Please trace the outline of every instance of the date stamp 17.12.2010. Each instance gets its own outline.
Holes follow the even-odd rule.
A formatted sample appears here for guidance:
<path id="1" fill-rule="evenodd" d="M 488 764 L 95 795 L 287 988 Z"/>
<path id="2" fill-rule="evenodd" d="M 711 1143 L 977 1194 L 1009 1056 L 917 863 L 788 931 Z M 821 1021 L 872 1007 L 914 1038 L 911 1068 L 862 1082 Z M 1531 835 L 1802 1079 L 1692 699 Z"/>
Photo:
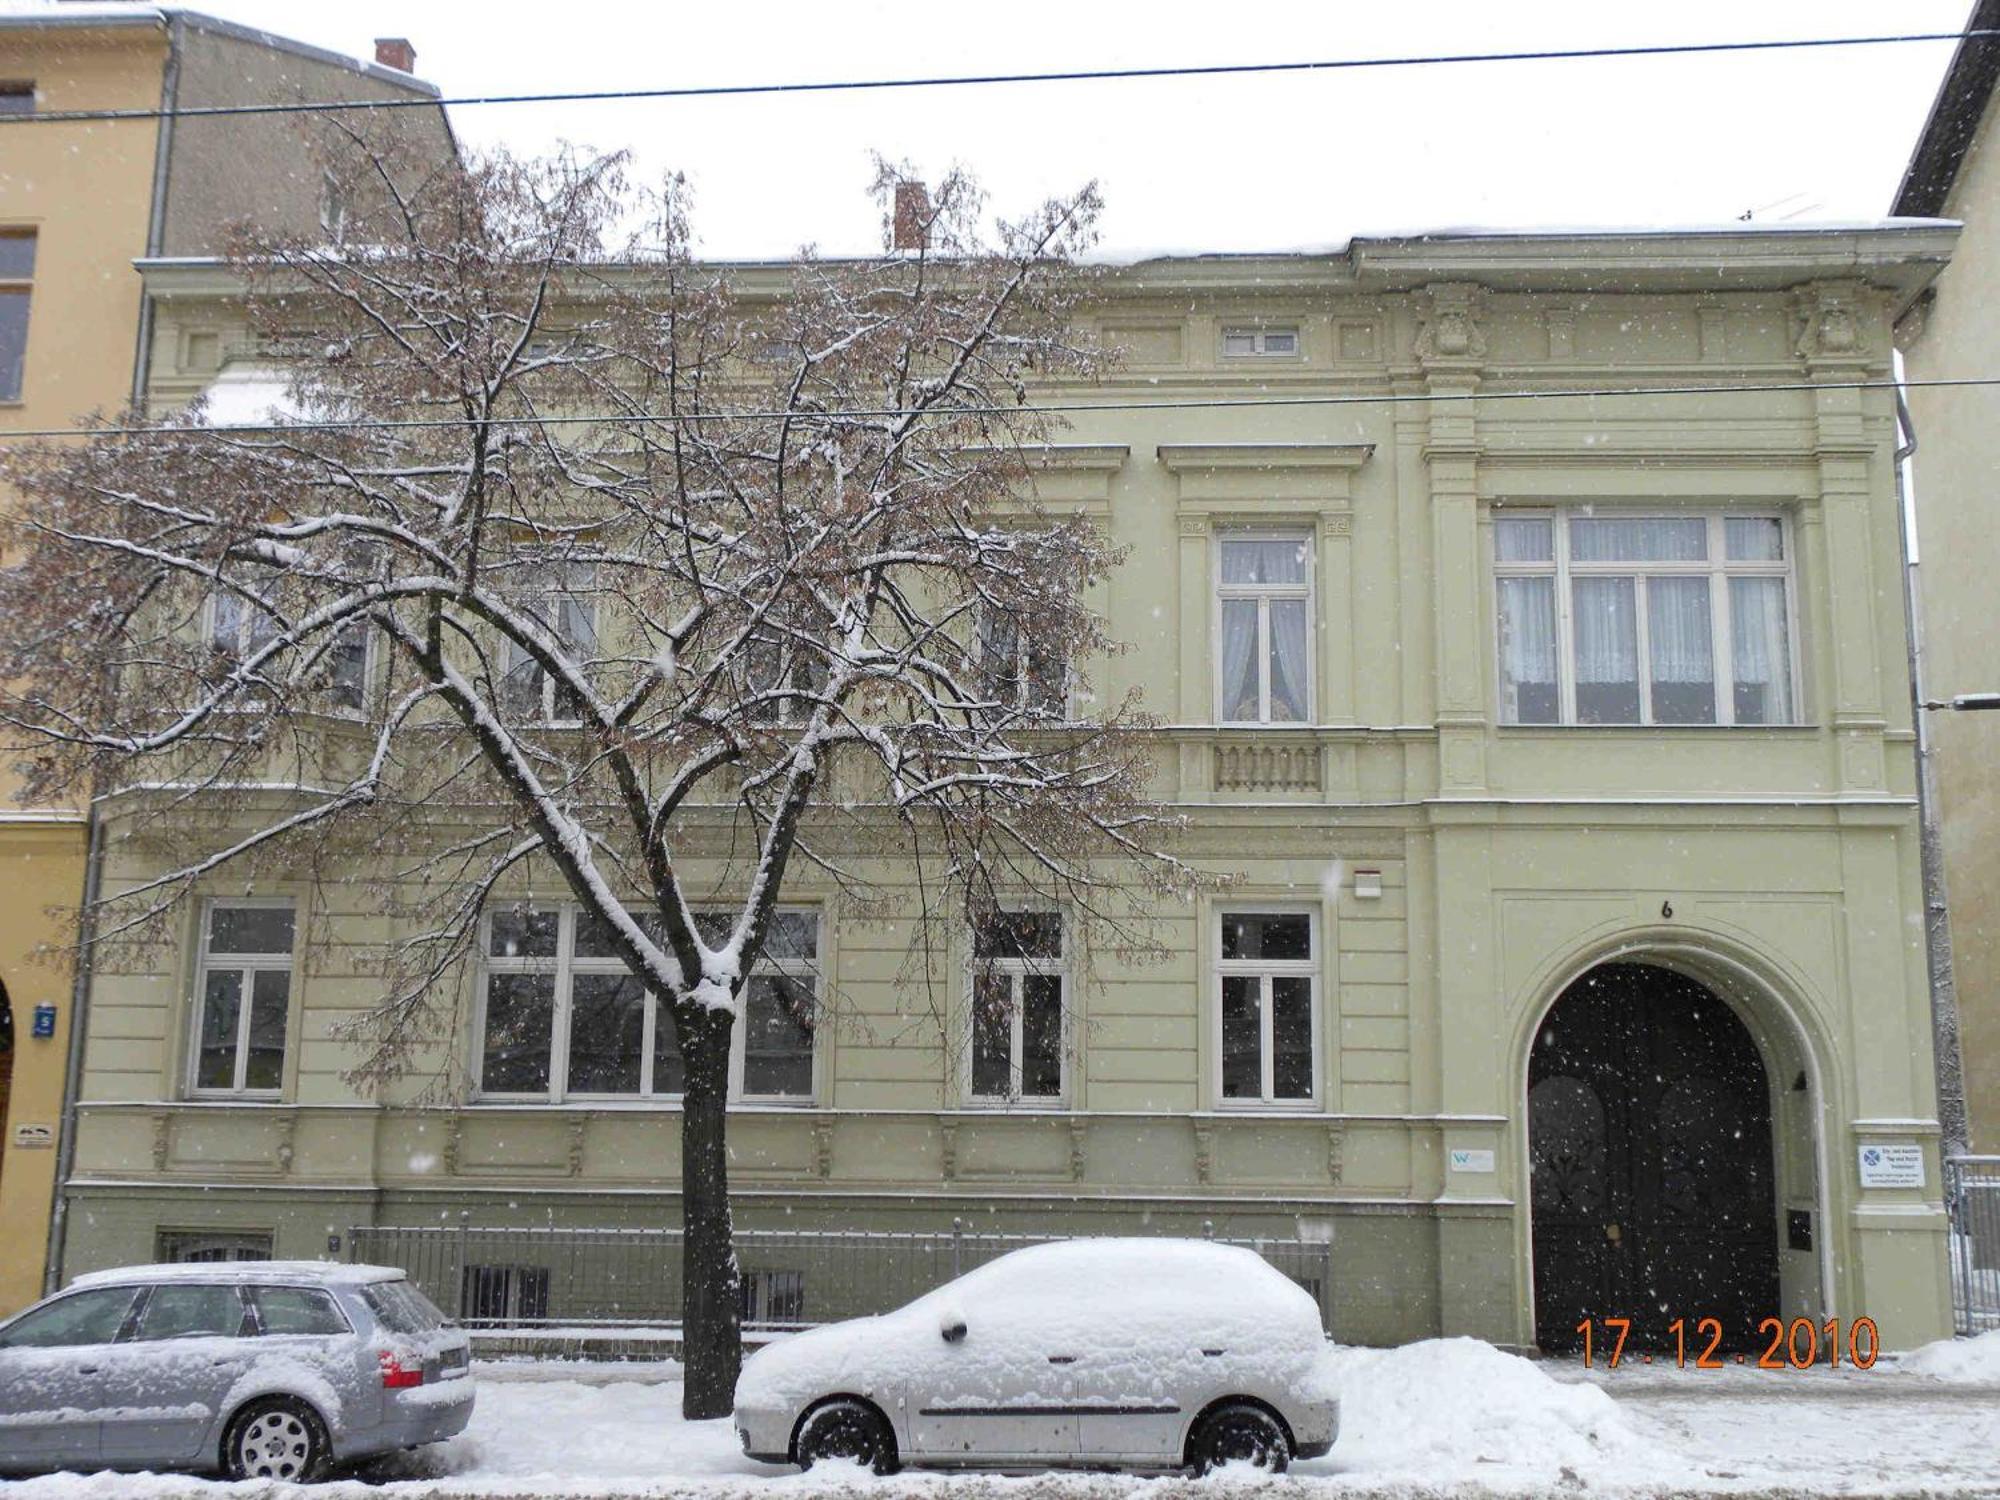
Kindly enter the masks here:
<path id="1" fill-rule="evenodd" d="M 1738 1366 L 1768 1370 L 1804 1370 L 1819 1364 L 1847 1364 L 1864 1371 L 1874 1367 L 1879 1351 L 1879 1334 L 1873 1319 L 1863 1316 L 1844 1323 L 1837 1318 L 1818 1323 L 1802 1316 L 1787 1321 L 1774 1315 L 1759 1322 L 1756 1335 L 1767 1342 L 1761 1353 L 1723 1353 L 1726 1327 L 1719 1317 L 1676 1318 L 1667 1324 L 1657 1352 L 1627 1353 L 1627 1346 L 1636 1320 L 1623 1317 L 1586 1318 L 1576 1326 L 1582 1338 L 1584 1366 L 1617 1369 L 1622 1365 L 1667 1363 L 1670 1358 L 1675 1367 L 1714 1370 Z"/>

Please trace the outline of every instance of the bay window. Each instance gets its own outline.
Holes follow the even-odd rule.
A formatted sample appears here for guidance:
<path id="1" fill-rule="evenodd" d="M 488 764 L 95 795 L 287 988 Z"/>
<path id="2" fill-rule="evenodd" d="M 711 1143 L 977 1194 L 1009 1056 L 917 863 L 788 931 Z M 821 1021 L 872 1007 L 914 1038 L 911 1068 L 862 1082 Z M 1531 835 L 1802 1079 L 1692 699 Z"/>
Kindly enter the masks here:
<path id="1" fill-rule="evenodd" d="M 1500 719 L 1513 724 L 1762 725 L 1797 722 L 1793 582 L 1790 532 L 1782 516 L 1714 511 L 1659 516 L 1560 511 L 1501 513 L 1493 523 Z"/>
<path id="2" fill-rule="evenodd" d="M 507 908 L 488 912 L 480 984 L 479 1087 L 482 1097 L 556 1103 L 575 1098 L 678 1098 L 685 1090 L 672 1008 L 641 983 L 616 954 L 609 929 L 591 914 L 567 908 Z M 810 911 L 786 910 L 776 913 L 761 956 L 746 982 L 732 1040 L 731 1098 L 807 1103 L 812 1098 L 817 1000 L 818 916 Z M 719 941 L 733 918 L 699 913 L 697 920 L 707 941 Z"/>

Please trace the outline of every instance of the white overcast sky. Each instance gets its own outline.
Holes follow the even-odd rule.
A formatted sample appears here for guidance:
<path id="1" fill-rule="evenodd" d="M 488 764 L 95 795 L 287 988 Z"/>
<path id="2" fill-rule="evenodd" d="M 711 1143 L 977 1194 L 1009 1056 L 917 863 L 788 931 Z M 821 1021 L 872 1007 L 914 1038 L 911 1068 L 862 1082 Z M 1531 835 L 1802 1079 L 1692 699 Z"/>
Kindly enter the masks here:
<path id="1" fill-rule="evenodd" d="M 1756 218 L 1851 219 L 1883 216 L 1947 60 L 1949 42 L 1747 55 L 1431 66 L 1255 78 L 989 86 L 808 97 L 479 107 L 453 111 L 462 140 L 542 152 L 560 140 L 633 151 L 644 175 L 679 167 L 694 179 L 700 250 L 716 257 L 783 255 L 810 241 L 829 253 L 869 248 L 879 223 L 865 195 L 871 148 L 934 173 L 955 161 L 975 169 L 1003 213 L 1095 177 L 1107 198 L 1105 249 L 1261 249 L 1335 241 L 1354 233 L 1474 225 L 1674 224 Z M 1013 0 L 1002 4 L 915 0 L 741 0 L 725 4 L 590 0 L 199 0 L 191 7 L 365 57 L 377 35 L 408 35 L 418 50 L 418 73 L 452 94 L 1265 61 L 1955 30 L 1965 23 L 1968 0 L 1695 0 L 1648 6 L 1591 0 L 1406 0 L 1401 4 L 1260 0 Z"/>

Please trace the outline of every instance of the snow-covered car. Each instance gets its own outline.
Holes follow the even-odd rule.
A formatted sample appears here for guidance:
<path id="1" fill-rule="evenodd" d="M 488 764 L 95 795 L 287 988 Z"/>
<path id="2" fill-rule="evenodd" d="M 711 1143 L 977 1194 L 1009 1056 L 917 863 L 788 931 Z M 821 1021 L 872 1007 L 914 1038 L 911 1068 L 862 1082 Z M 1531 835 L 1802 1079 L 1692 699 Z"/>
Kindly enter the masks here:
<path id="1" fill-rule="evenodd" d="M 82 1468 L 218 1470 L 232 1478 L 315 1479 L 333 1464 L 442 1440 L 464 1430 L 475 1404 L 469 1341 L 395 1268 L 276 1261 L 142 1266 L 83 1275 L 64 1291 L 0 1324 L 0 1473 Z"/>
<path id="2" fill-rule="evenodd" d="M 1338 1436 L 1339 1401 L 1317 1306 L 1310 1296 L 1249 1249 L 1190 1240 L 1105 1238 L 1051 1243 L 1011 1252 L 886 1315 L 827 1325 L 766 1346 L 746 1362 L 737 1386 L 734 1419 L 744 1451 L 755 1459 L 809 1466 L 823 1458 L 852 1458 L 884 1474 L 903 1464 L 962 1466 L 1114 1465 L 1139 1469 L 1210 1468 L 1237 1460 L 1280 1471 L 1293 1459 L 1324 1455 Z"/>

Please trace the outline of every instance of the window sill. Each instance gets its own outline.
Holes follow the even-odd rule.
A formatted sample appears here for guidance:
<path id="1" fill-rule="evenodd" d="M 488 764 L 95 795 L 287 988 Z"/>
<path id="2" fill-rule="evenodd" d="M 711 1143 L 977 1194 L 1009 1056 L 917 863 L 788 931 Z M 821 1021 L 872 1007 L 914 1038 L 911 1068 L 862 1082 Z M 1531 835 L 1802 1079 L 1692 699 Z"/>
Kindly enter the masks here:
<path id="1" fill-rule="evenodd" d="M 1526 737 L 1537 734 L 1565 735 L 1579 733 L 1624 736 L 1644 735 L 1649 737 L 1686 735 L 1699 738 L 1718 735 L 1787 738 L 1809 738 L 1822 732 L 1823 726 L 1810 723 L 1759 725 L 1682 724 L 1541 724 L 1495 723 L 1494 728 L 1507 737 Z"/>
<path id="2" fill-rule="evenodd" d="M 1273 1100 L 1230 1100 L 1217 1102 L 1213 1107 L 1213 1114 L 1220 1116 L 1259 1116 L 1277 1118 L 1295 1118 L 1326 1114 L 1324 1107 L 1316 1100 L 1287 1101 Z"/>
<path id="3" fill-rule="evenodd" d="M 466 1102 L 463 1109 L 478 1111 L 518 1110 L 543 1112 L 642 1113 L 681 1113 L 684 1108 L 683 1096 L 663 1096 L 644 1098 L 628 1096 L 580 1096 L 555 1102 L 542 1098 L 500 1095 L 476 1097 Z M 758 1097 L 729 1100 L 727 1108 L 733 1112 L 799 1113 L 820 1108 L 817 1099 L 785 1099 Z"/>
<path id="4" fill-rule="evenodd" d="M 1022 1099 L 981 1098 L 971 1097 L 963 1100 L 957 1107 L 957 1112 L 982 1116 L 1047 1116 L 1067 1114 L 1073 1112 L 1065 1099 L 1057 1097 Z"/>

